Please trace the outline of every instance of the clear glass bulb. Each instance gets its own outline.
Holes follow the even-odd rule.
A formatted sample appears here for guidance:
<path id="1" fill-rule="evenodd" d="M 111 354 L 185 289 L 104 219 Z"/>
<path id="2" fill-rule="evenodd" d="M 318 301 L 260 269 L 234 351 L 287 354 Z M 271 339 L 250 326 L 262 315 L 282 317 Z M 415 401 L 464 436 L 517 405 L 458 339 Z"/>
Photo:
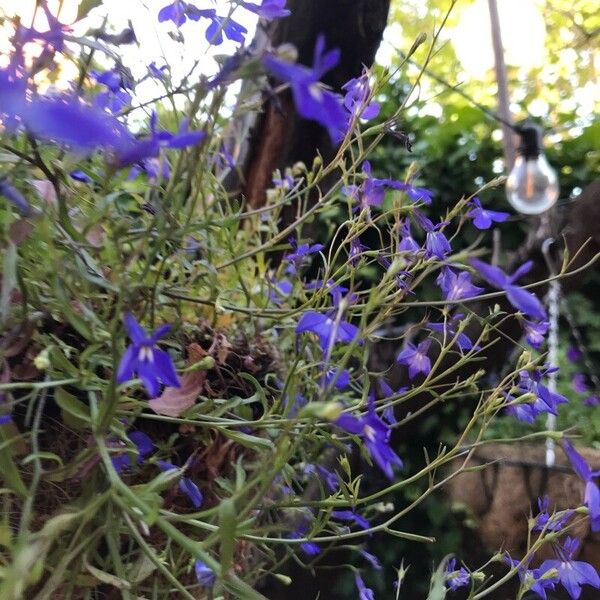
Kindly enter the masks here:
<path id="1" fill-rule="evenodd" d="M 542 152 L 536 157 L 525 157 L 521 155 L 517 156 L 514 166 L 509 175 L 506 184 L 507 197 L 511 205 L 520 213 L 532 215 L 540 214 L 546 211 L 556 203 L 559 193 L 558 179 L 556 173 L 549 164 Z"/>

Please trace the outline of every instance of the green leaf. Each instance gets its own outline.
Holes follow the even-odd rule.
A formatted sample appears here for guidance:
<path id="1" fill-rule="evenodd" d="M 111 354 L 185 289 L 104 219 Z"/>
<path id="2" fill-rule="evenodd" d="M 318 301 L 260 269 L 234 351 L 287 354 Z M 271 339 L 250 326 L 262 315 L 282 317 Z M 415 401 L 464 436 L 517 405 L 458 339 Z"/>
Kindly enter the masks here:
<path id="1" fill-rule="evenodd" d="M 445 583 L 445 574 L 447 562 L 447 556 L 440 564 L 431 579 L 431 585 L 429 594 L 426 600 L 445 600 L 447 589 Z"/>
<path id="2" fill-rule="evenodd" d="M 0 471 L 2 480 L 6 486 L 21 496 L 25 497 L 28 491 L 22 479 L 13 459 L 13 453 L 9 443 L 5 443 L 11 441 L 11 426 L 8 424 L 0 426 L 0 442 L 4 443 L 0 446 Z"/>
<path id="3" fill-rule="evenodd" d="M 66 391 L 62 388 L 57 388 L 54 399 L 63 412 L 63 417 L 66 417 L 65 413 L 73 417 L 68 424 L 77 428 L 83 428 L 87 425 L 91 424 L 91 415 L 88 407 L 74 396 Z"/>
<path id="4" fill-rule="evenodd" d="M 219 532 L 221 539 L 221 574 L 225 578 L 230 570 L 233 559 L 235 544 L 235 538 L 237 526 L 236 511 L 234 502 L 229 498 L 221 501 L 219 508 Z"/>
<path id="5" fill-rule="evenodd" d="M 11 292 L 17 285 L 17 261 L 18 257 L 17 248 L 14 244 L 9 244 L 4 251 L 2 278 L 2 288 L 0 296 L 0 322 L 5 322 L 9 315 L 11 303 Z"/>
<path id="6" fill-rule="evenodd" d="M 256 450 L 274 450 L 275 446 L 271 440 L 254 436 L 240 432 L 226 429 L 222 429 L 221 433 L 227 437 L 246 447 Z"/>
<path id="7" fill-rule="evenodd" d="M 77 13 L 76 22 L 86 17 L 92 9 L 96 8 L 102 4 L 102 0 L 81 0 L 78 9 Z"/>

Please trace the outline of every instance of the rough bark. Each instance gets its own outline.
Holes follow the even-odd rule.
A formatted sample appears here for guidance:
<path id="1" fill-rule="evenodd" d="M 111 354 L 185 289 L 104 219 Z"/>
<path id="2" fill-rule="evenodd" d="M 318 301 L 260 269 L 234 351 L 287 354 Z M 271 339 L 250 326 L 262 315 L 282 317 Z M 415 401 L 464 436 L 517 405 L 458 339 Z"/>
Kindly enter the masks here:
<path id="1" fill-rule="evenodd" d="M 314 46 L 318 35 L 324 34 L 327 48 L 339 48 L 341 52 L 341 62 L 323 78 L 323 82 L 339 92 L 344 83 L 361 74 L 363 66 L 372 64 L 386 24 L 390 0 L 338 0 L 327 2 L 320 0 L 289 0 L 287 6 L 292 12 L 290 17 L 272 23 L 259 33 L 258 45 L 265 47 L 265 36 L 271 46 L 276 47 L 285 43 L 297 47 L 299 63 L 312 66 Z M 326 131 L 318 123 L 300 118 L 294 109 L 290 94 L 288 90 L 279 95 L 279 104 L 268 101 L 251 132 L 243 169 L 245 181 L 241 190 L 252 208 L 260 207 L 265 202 L 265 190 L 270 186 L 273 171 L 278 168 L 282 169 L 300 161 L 310 166 L 318 152 L 326 160 L 332 157 L 335 149 Z"/>

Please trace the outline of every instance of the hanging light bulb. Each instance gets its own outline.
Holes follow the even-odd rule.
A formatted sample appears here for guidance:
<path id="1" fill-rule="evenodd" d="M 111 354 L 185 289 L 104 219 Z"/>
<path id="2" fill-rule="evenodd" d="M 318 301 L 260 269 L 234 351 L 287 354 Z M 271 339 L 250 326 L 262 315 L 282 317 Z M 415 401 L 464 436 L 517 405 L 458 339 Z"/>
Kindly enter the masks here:
<path id="1" fill-rule="evenodd" d="M 518 148 L 514 166 L 509 175 L 506 184 L 507 197 L 512 206 L 521 213 L 532 215 L 540 214 L 546 211 L 556 203 L 559 193 L 558 179 L 556 173 L 549 164 L 543 153 L 541 128 L 533 123 L 526 123 L 515 127 L 515 131 L 520 136 L 521 142 Z"/>

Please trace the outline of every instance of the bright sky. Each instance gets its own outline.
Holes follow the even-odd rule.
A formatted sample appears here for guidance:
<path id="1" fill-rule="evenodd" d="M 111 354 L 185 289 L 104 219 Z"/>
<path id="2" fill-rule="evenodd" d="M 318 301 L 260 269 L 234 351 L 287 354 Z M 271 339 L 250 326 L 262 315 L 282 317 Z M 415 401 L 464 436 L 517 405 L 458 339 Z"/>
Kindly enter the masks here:
<path id="1" fill-rule="evenodd" d="M 140 45 L 121 46 L 119 51 L 125 64 L 132 70 L 135 76 L 144 76 L 148 63 L 155 61 L 159 66 L 167 62 L 171 65 L 173 80 L 177 81 L 188 73 L 198 61 L 198 71 L 207 74 L 215 72 L 217 67 L 212 55 L 232 54 L 237 44 L 226 41 L 220 46 L 210 49 L 204 38 L 205 21 L 195 22 L 189 20 L 180 28 L 184 38 L 183 45 L 168 35 L 178 33 L 173 23 L 157 23 L 158 11 L 172 0 L 103 0 L 102 5 L 92 11 L 89 18 L 74 27 L 74 35 L 83 35 L 91 27 L 97 27 L 107 14 L 113 31 L 121 31 L 131 20 Z M 498 0 L 506 63 L 521 67 L 525 70 L 544 63 L 545 58 L 544 42 L 546 33 L 543 19 L 537 6 L 540 0 Z M 462 12 L 457 28 L 446 32 L 466 73 L 474 80 L 493 67 L 493 54 L 490 36 L 488 6 L 488 0 L 477 0 L 467 7 L 459 3 L 457 9 Z M 13 16 L 17 14 L 25 25 L 30 25 L 36 0 L 0 0 L 0 15 Z M 389 64 L 393 57 L 395 44 L 404 38 L 397 24 L 391 24 L 387 29 L 377 59 L 381 64 Z M 589 81 L 589 85 L 575 91 L 573 100 L 584 110 L 593 111 L 594 97 L 600 96 L 600 83 Z M 74 22 L 80 0 L 62 0 L 60 20 L 66 23 Z M 234 17 L 250 31 L 247 37 L 251 40 L 257 17 L 248 11 L 238 8 Z M 151 99 L 157 90 L 149 80 L 145 86 L 138 89 L 138 102 Z M 0 32 L 0 55 L 9 52 L 9 30 L 7 24 Z M 222 0 L 195 0 L 199 7 L 223 6 L 223 14 L 230 4 Z M 64 65 L 65 81 L 72 80 L 76 75 L 75 64 Z M 45 26 L 45 18 L 39 13 L 35 26 L 43 30 Z M 48 0 L 49 7 L 55 12 L 61 0 Z M 573 59 L 565 48 L 565 60 Z M 547 108 L 539 105 L 540 115 Z M 423 1 L 423 10 L 427 10 L 427 3 Z M 106 67 L 113 66 L 107 60 Z"/>

